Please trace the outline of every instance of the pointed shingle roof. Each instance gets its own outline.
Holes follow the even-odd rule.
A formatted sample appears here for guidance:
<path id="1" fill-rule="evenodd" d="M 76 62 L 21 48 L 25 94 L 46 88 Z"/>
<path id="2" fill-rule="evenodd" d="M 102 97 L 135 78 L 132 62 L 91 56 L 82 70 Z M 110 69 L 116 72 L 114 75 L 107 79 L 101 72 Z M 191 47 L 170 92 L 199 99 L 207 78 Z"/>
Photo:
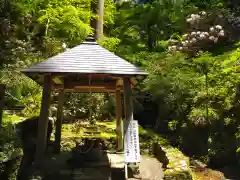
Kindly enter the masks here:
<path id="1" fill-rule="evenodd" d="M 104 48 L 99 45 L 95 42 L 84 42 L 84 43 L 57 55 L 37 64 L 21 71 L 26 74 L 31 73 L 70 73 L 91 74 L 103 74 L 126 75 L 147 75 L 147 73 L 132 64 L 121 58 Z"/>

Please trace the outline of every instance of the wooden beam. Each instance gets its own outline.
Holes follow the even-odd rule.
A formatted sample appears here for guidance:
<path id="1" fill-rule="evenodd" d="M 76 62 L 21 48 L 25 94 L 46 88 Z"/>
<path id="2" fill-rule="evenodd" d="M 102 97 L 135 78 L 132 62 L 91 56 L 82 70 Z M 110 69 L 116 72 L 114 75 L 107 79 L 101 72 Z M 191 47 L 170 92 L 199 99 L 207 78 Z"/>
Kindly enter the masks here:
<path id="1" fill-rule="evenodd" d="M 99 88 L 91 88 L 91 92 L 94 93 L 115 93 L 116 91 L 115 89 L 111 89 Z M 70 92 L 75 93 L 88 93 L 90 92 L 89 88 L 81 88 L 77 89 L 65 89 L 63 90 L 67 93 L 72 93 Z M 57 90 L 59 89 L 55 90 L 59 92 L 60 90 L 61 89 Z"/>
<path id="2" fill-rule="evenodd" d="M 55 151 L 56 153 L 60 153 L 61 147 L 61 132 L 62 128 L 63 112 L 64 96 L 64 90 L 62 89 L 59 93 L 58 97 L 58 101 L 57 116 L 56 124 L 55 139 L 55 147 L 56 147 Z"/>
<path id="3" fill-rule="evenodd" d="M 88 77 L 89 74 L 91 74 L 92 77 L 100 77 L 98 76 L 105 77 L 112 77 L 119 78 L 119 77 L 123 78 L 126 77 L 124 78 L 138 77 L 138 79 L 141 75 L 142 79 L 146 77 L 148 75 L 142 75 L 128 74 L 130 75 L 124 74 L 125 75 L 121 74 L 115 74 L 101 73 L 83 73 L 79 74 L 81 73 L 65 72 L 51 72 L 52 76 L 72 77 L 75 76 L 75 77 L 79 76 L 80 78 L 83 77 Z M 45 73 L 43 72 L 25 72 L 23 73 L 27 75 L 28 76 L 44 76 Z"/>
<path id="4" fill-rule="evenodd" d="M 89 85 L 84 85 L 80 86 L 82 85 L 77 85 L 72 88 L 78 89 L 85 88 L 91 89 L 89 88 L 101 88 L 105 89 L 103 88 L 108 89 L 115 89 L 116 87 L 116 85 L 112 83 L 110 83 L 106 84 L 108 83 L 105 84 L 101 85 L 103 84 L 99 85 L 95 85 L 87 86 Z"/>
<path id="5" fill-rule="evenodd" d="M 0 130 L 1 132 L 2 122 L 3 110 L 5 105 L 4 104 L 4 99 L 6 86 L 4 84 L 0 84 Z"/>
<path id="6" fill-rule="evenodd" d="M 117 85 L 115 86 L 119 87 L 123 87 L 123 78 L 118 78 L 116 83 Z"/>
<path id="7" fill-rule="evenodd" d="M 121 95 L 121 91 L 118 89 L 116 89 L 116 131 L 117 139 L 116 137 L 117 141 L 117 151 L 122 151 L 123 149 L 123 141 L 122 134 L 123 136 L 122 129 L 122 110 Z"/>
<path id="8" fill-rule="evenodd" d="M 95 85 L 90 87 L 86 85 L 87 86 L 81 86 L 67 87 L 63 88 L 63 86 L 61 85 L 55 85 L 54 87 L 58 92 L 62 90 L 60 89 L 64 89 L 65 91 L 66 92 L 90 92 L 90 88 L 91 88 L 91 92 L 97 93 L 110 92 L 114 92 L 115 94 L 116 88 L 116 83 L 114 86 L 111 82 L 110 84 L 105 84 L 104 86 L 100 85 L 99 86 Z M 123 88 L 119 87 L 117 88 L 121 88 L 121 89 Z"/>
<path id="9" fill-rule="evenodd" d="M 44 84 L 42 96 L 42 100 L 40 114 L 39 122 L 38 127 L 38 135 L 36 147 L 35 162 L 37 166 L 41 166 L 43 162 L 45 150 L 46 148 L 46 141 L 48 125 L 49 108 L 51 99 L 52 82 L 52 78 L 50 74 L 48 74 L 44 76 Z"/>
<path id="10" fill-rule="evenodd" d="M 88 86 L 95 87 L 110 87 L 115 88 L 116 86 L 116 80 L 112 80 L 93 79 L 89 82 L 89 80 L 87 79 L 82 79 L 77 81 L 71 80 L 65 80 L 64 84 L 64 88 L 67 89 L 67 88 L 82 87 L 90 87 Z"/>
<path id="11" fill-rule="evenodd" d="M 79 90 L 79 92 L 88 92 L 90 91 L 90 87 L 93 92 L 95 90 L 96 91 L 100 90 L 102 92 L 114 91 L 115 93 L 116 86 L 114 86 L 111 84 L 105 84 L 107 85 L 102 85 L 96 86 L 98 85 L 90 86 L 91 87 L 87 86 L 88 85 L 80 86 L 76 85 L 78 86 L 66 87 L 61 86 L 63 85 L 54 85 L 54 89 L 58 90 L 58 93 L 60 89 L 65 89 L 66 91 L 71 90 Z M 120 87 L 121 86 L 117 87 L 120 88 Z"/>

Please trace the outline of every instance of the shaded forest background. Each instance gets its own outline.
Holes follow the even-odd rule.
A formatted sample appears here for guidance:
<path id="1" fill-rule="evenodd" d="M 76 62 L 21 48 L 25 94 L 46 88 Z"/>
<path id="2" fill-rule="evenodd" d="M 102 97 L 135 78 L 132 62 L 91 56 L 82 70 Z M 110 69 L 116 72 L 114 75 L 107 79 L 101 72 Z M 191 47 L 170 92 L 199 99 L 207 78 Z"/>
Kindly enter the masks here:
<path id="1" fill-rule="evenodd" d="M 123 58 L 149 72 L 149 77 L 139 84 L 134 91 L 134 103 L 135 119 L 138 119 L 141 125 L 150 127 L 170 140 L 172 144 L 176 146 L 188 155 L 201 160 L 216 167 L 223 167 L 227 165 L 240 163 L 240 78 L 239 74 L 240 56 L 239 42 L 240 28 L 240 3 L 236 0 L 223 1 L 219 0 L 182 0 L 122 1 L 115 1 L 105 0 L 104 15 L 104 36 L 98 43 Z M 88 36 L 92 34 L 93 30 L 90 26 L 90 20 L 97 17 L 91 10 L 90 0 L 0 0 L 0 65 L 1 69 L 0 76 L 0 82 L 7 85 L 6 99 L 9 105 L 24 105 L 25 109 L 16 115 L 27 118 L 38 115 L 40 110 L 41 88 L 30 79 L 21 74 L 18 70 L 40 62 L 65 50 L 64 44 L 69 48 L 79 44 Z M 94 108 L 93 117 L 98 119 L 110 116 L 114 118 L 114 96 L 110 94 L 107 100 L 105 94 L 68 94 L 68 100 L 65 104 L 65 116 L 79 116 L 83 114 L 88 115 L 90 105 Z M 3 122 L 3 129 L 0 133 L 0 158 L 5 160 L 17 152 L 18 144 L 12 128 L 15 120 L 9 113 L 5 113 L 3 118 L 9 120 Z"/>

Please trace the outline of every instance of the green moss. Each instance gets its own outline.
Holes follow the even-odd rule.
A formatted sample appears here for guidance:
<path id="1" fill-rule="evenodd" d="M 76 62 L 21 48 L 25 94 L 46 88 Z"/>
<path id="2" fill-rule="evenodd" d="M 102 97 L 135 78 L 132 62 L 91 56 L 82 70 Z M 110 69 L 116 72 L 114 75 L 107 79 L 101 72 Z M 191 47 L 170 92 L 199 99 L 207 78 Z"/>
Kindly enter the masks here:
<path id="1" fill-rule="evenodd" d="M 21 120 L 21 117 L 17 115 L 12 115 L 4 114 L 3 117 L 3 123 L 6 122 L 14 122 L 12 123 L 17 122 Z"/>
<path id="2" fill-rule="evenodd" d="M 116 136 L 116 134 L 110 133 L 101 132 L 101 137 L 106 138 L 115 138 Z"/>

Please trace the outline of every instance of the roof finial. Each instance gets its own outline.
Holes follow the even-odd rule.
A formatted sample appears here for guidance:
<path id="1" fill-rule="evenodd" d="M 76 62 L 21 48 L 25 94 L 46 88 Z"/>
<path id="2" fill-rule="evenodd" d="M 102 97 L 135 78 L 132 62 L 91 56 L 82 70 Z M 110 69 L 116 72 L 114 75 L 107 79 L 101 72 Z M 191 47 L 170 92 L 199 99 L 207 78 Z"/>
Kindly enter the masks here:
<path id="1" fill-rule="evenodd" d="M 82 44 L 97 44 L 95 38 L 91 36 L 87 36 L 89 37 L 85 38 L 85 42 L 84 40 Z"/>
<path id="2" fill-rule="evenodd" d="M 89 36 L 84 40 L 87 42 L 96 42 L 95 38 L 93 36 Z"/>

